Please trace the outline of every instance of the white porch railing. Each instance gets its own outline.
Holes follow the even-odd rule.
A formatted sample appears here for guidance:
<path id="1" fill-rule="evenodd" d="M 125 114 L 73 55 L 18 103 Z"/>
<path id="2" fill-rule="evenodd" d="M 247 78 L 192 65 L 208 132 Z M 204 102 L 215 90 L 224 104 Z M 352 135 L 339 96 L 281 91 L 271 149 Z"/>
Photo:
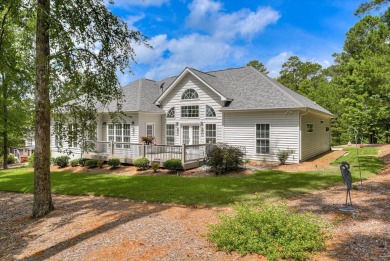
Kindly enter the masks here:
<path id="1" fill-rule="evenodd" d="M 189 145 L 149 145 L 141 143 L 131 143 L 107 141 L 96 141 L 98 142 L 89 141 L 90 151 L 85 153 L 83 157 L 89 157 L 94 158 L 107 159 L 115 157 L 120 158 L 124 162 L 131 162 L 136 159 L 143 157 L 147 158 L 152 162 L 158 162 L 161 164 L 167 160 L 172 159 L 180 159 L 185 169 L 190 167 L 199 166 L 206 156 L 206 152 L 207 144 Z"/>

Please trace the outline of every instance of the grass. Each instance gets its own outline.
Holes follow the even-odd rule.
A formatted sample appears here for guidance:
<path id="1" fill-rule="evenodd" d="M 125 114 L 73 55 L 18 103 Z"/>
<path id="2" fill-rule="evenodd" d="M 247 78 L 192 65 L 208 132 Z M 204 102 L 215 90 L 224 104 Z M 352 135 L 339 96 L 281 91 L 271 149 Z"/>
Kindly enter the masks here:
<path id="1" fill-rule="evenodd" d="M 136 200 L 145 200 L 149 202 L 166 202 L 190 205 L 217 206 L 225 205 L 236 202 L 244 202 L 254 204 L 260 204 L 266 202 L 279 200 L 300 194 L 320 190 L 332 185 L 343 183 L 338 168 L 332 170 L 312 172 L 289 173 L 280 171 L 258 171 L 254 175 L 242 177 L 201 177 L 193 178 L 174 176 L 119 176 L 107 174 L 85 174 L 65 172 L 51 172 L 52 192 L 58 194 L 124 197 Z M 33 171 L 29 168 L 0 170 L 0 191 L 9 191 L 27 193 L 33 193 Z M 363 178 L 367 178 L 378 172 L 383 165 L 375 156 L 365 156 L 360 158 Z M 357 162 L 352 150 L 347 159 L 339 159 L 338 161 L 347 160 L 352 165 L 351 170 L 354 180 L 358 180 L 359 174 L 356 167 Z"/>

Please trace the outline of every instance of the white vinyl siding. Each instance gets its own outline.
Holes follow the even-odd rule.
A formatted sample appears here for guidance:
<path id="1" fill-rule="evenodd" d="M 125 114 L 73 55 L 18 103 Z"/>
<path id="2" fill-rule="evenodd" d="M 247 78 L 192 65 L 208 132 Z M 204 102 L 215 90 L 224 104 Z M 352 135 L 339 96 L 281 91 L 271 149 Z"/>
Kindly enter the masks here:
<path id="1" fill-rule="evenodd" d="M 259 160 L 279 161 L 278 160 L 275 154 L 278 150 L 292 149 L 295 152 L 288 158 L 288 162 L 299 162 L 299 119 L 298 112 L 294 111 L 293 114 L 287 114 L 282 110 L 280 111 L 268 111 L 238 112 L 224 112 L 224 142 L 230 145 L 239 146 L 245 146 L 248 159 Z M 269 143 L 270 149 L 270 154 L 256 154 L 256 124 L 261 124 L 262 123 L 270 124 L 270 139 Z"/>
<path id="2" fill-rule="evenodd" d="M 139 135 L 137 143 L 141 142 L 140 141 L 140 136 L 146 136 L 148 135 L 147 130 L 147 125 L 149 125 L 153 124 L 153 135 L 155 139 L 155 143 L 158 145 L 165 143 L 165 140 L 162 139 L 163 130 L 165 127 L 163 128 L 161 114 L 145 113 L 139 113 L 139 120 L 140 118 L 139 125 Z"/>
<path id="3" fill-rule="evenodd" d="M 301 152 L 301 160 L 305 160 L 327 151 L 330 150 L 331 144 L 331 132 L 325 129 L 330 126 L 330 119 L 327 117 L 312 113 L 307 113 L 309 114 L 302 115 L 301 124 L 301 145 L 302 143 Z M 308 130 L 312 129 L 312 132 L 308 131 Z M 307 126 L 311 124 L 313 126 Z"/>
<path id="4" fill-rule="evenodd" d="M 165 124 L 175 124 L 175 145 L 181 144 L 182 140 L 182 127 L 186 125 L 199 125 L 199 131 L 200 135 L 199 140 L 200 145 L 206 143 L 206 124 L 216 124 L 216 142 L 223 142 L 222 112 L 219 111 L 222 106 L 221 98 L 213 91 L 192 75 L 188 73 L 181 81 L 161 102 L 162 108 L 166 113 L 174 106 L 176 112 L 174 118 L 164 118 Z M 181 110 L 182 106 L 199 106 L 199 113 L 197 118 L 191 118 L 181 117 Z M 187 89 L 192 89 L 196 91 L 198 95 L 198 99 L 183 100 L 182 95 Z M 214 109 L 215 117 L 206 117 L 206 105 L 210 106 Z M 166 131 L 161 132 L 165 135 Z M 202 121 L 203 125 L 200 124 Z"/>

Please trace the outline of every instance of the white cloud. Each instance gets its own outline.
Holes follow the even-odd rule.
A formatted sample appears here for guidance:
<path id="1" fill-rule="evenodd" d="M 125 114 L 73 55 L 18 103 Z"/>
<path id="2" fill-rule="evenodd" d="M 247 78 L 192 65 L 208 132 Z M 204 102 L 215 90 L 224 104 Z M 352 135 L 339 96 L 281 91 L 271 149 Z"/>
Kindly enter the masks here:
<path id="1" fill-rule="evenodd" d="M 248 9 L 241 9 L 235 12 L 227 13 L 222 12 L 222 3 L 210 0 L 194 0 L 189 6 L 190 10 L 190 14 L 187 19 L 187 25 L 190 27 L 203 30 L 211 34 L 216 38 L 232 40 L 238 37 L 246 39 L 250 39 L 255 35 L 263 30 L 268 25 L 276 22 L 280 18 L 280 14 L 276 11 L 269 7 L 260 7 L 254 12 Z"/>
<path id="2" fill-rule="evenodd" d="M 284 63 L 292 56 L 295 54 L 291 51 L 285 51 L 271 58 L 267 61 L 265 65 L 269 72 L 269 74 L 268 75 L 273 78 L 278 77 L 283 64 Z"/>
<path id="3" fill-rule="evenodd" d="M 168 44 L 167 35 L 164 34 L 155 36 L 149 40 L 148 39 L 148 44 L 154 48 L 149 48 L 143 45 L 136 45 L 133 47 L 136 55 L 135 58 L 136 62 L 142 64 L 152 64 L 154 65 L 157 61 L 157 60 L 161 59 L 163 54 L 168 48 Z"/>
<path id="4" fill-rule="evenodd" d="M 142 20 L 145 16 L 144 12 L 139 15 L 131 16 L 127 16 L 124 20 L 128 25 L 131 30 L 135 30 L 139 31 L 139 30 L 134 24 L 139 21 Z"/>
<path id="5" fill-rule="evenodd" d="M 241 56 L 241 49 L 235 49 L 230 45 L 222 41 L 216 41 L 209 36 L 195 34 L 191 34 L 178 39 L 173 39 L 161 44 L 165 46 L 166 44 L 166 50 L 163 52 L 168 52 L 167 57 L 160 57 L 160 59 L 155 59 L 152 68 L 146 73 L 145 78 L 160 79 L 165 77 L 179 74 L 185 67 L 193 67 L 199 69 L 206 68 L 212 66 L 224 65 L 228 59 Z M 164 49 L 157 45 L 157 49 Z"/>
<path id="6" fill-rule="evenodd" d="M 145 7 L 152 6 L 161 6 L 166 3 L 168 3 L 171 1 L 169 0 L 114 0 L 114 6 L 117 7 L 126 8 L 132 6 L 141 6 Z M 108 0 L 105 0 L 106 5 L 108 5 Z"/>
<path id="7" fill-rule="evenodd" d="M 319 56 L 315 57 L 308 58 L 302 55 L 298 54 L 296 54 L 292 51 L 285 51 L 275 56 L 270 58 L 265 64 L 265 65 L 269 72 L 269 76 L 275 78 L 275 77 L 279 77 L 279 74 L 282 68 L 283 63 L 285 63 L 290 57 L 295 55 L 299 57 L 299 59 L 303 62 L 308 62 L 319 63 L 324 68 L 329 67 L 332 63 L 325 57 L 319 58 Z"/>

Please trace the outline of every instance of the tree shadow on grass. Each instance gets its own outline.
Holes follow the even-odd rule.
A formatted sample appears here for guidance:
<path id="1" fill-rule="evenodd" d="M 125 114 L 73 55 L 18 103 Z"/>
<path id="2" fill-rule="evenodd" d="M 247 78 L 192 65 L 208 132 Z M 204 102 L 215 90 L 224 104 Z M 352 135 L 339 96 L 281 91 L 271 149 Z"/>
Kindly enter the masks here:
<path id="1" fill-rule="evenodd" d="M 21 257 L 25 260 L 40 260 L 49 259 L 57 254 L 82 242 L 124 224 L 149 215 L 168 209 L 170 206 L 162 205 L 146 205 L 141 203 L 137 203 L 122 199 L 87 197 L 54 196 L 54 201 L 56 209 L 41 219 L 30 219 L 31 214 L 32 194 L 20 194 L 0 192 L 1 211 L 0 218 L 0 249 L 0 259 L 5 260 L 15 259 Z M 79 217 L 84 215 L 89 215 L 89 222 L 94 222 L 94 218 L 104 217 L 107 221 L 87 227 L 77 223 Z M 46 248 L 40 251 L 36 249 L 31 253 L 27 253 L 29 246 L 33 241 L 43 243 Z M 53 243 L 44 233 L 52 233 Z M 69 231 L 72 227 L 78 231 Z M 56 233 L 65 233 L 56 235 L 54 231 L 60 231 Z M 68 232 L 72 233 L 67 236 Z"/>

